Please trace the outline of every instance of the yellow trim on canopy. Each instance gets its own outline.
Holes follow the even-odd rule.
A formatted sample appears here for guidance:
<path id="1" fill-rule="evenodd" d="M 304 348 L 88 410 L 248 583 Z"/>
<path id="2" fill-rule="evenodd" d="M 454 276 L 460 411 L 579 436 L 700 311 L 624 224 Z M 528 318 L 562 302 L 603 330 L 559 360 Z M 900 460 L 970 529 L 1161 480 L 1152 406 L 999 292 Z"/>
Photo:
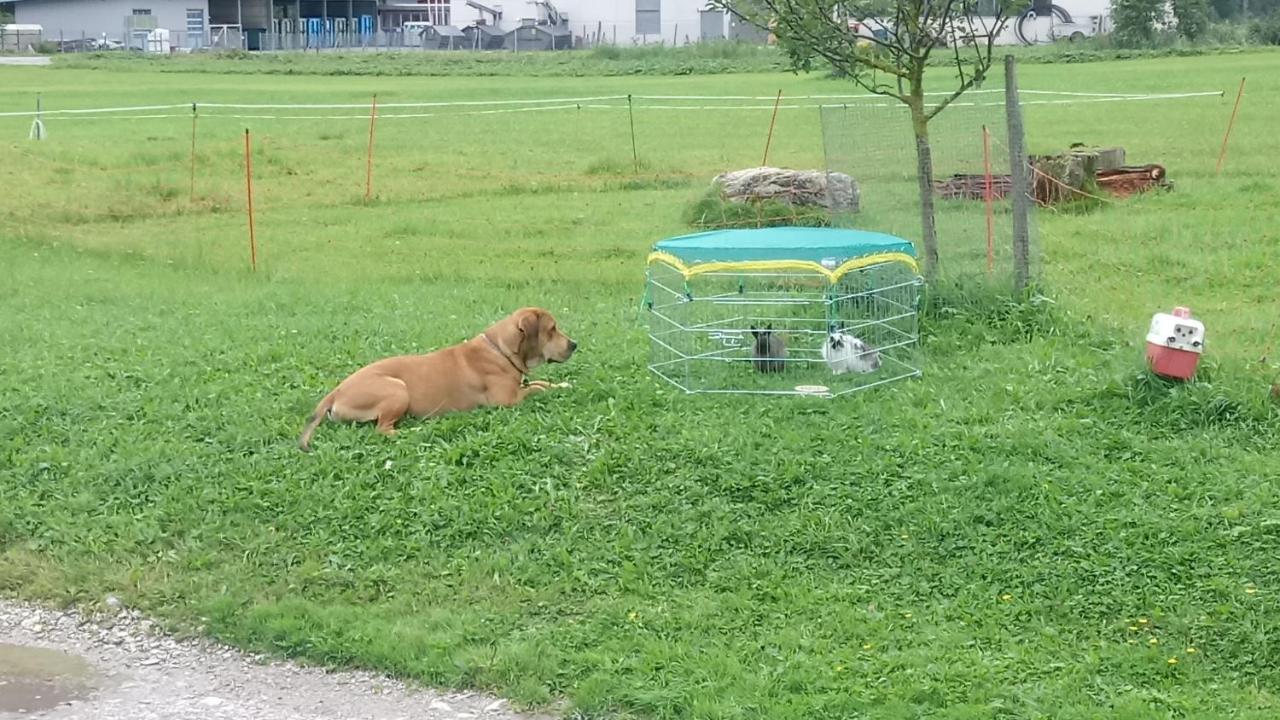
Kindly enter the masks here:
<path id="1" fill-rule="evenodd" d="M 824 276 L 830 284 L 835 284 L 847 273 L 873 265 L 888 262 L 898 262 L 906 265 L 914 272 L 918 274 L 919 270 L 916 260 L 908 254 L 896 252 L 881 253 L 850 259 L 833 270 L 829 270 L 817 262 L 800 260 L 721 261 L 702 263 L 689 266 L 671 254 L 655 250 L 648 255 L 648 264 L 660 263 L 668 265 L 679 272 L 687 279 L 706 273 L 741 271 L 745 272 L 779 270 L 800 270 L 812 272 Z"/>

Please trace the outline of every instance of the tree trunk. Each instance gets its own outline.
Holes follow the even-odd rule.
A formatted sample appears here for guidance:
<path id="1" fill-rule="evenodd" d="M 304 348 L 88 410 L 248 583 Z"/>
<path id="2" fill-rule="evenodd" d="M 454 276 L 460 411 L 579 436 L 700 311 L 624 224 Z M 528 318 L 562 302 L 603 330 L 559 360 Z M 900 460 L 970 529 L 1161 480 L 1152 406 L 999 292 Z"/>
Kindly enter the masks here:
<path id="1" fill-rule="evenodd" d="M 919 189 L 922 230 L 921 235 L 923 250 L 923 268 L 926 279 L 932 282 L 937 276 L 939 257 L 935 219 L 932 158 L 928 135 L 928 125 L 924 110 L 922 94 L 918 96 L 913 94 L 910 106 L 917 151 L 917 176 Z"/>

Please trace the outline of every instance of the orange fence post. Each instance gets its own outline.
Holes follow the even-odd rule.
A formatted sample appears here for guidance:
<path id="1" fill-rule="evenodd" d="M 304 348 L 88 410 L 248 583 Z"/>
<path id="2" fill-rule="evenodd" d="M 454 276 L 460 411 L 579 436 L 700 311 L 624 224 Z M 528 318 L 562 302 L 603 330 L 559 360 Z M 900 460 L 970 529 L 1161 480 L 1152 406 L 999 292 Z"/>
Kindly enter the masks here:
<path id="1" fill-rule="evenodd" d="M 371 199 L 372 191 L 372 178 L 373 166 L 374 134 L 377 115 L 377 110 L 376 93 L 372 99 L 370 121 L 367 155 L 366 184 L 365 201 L 367 202 Z"/>
<path id="2" fill-rule="evenodd" d="M 767 160 L 776 121 L 776 119 L 783 91 L 780 89 L 777 94 L 767 137 L 762 166 L 767 166 Z"/>
<path id="3" fill-rule="evenodd" d="M 196 158 L 197 104 L 192 102 L 192 127 L 191 142 L 190 165 L 190 187 L 189 202 L 194 203 L 195 170 Z"/>
<path id="4" fill-rule="evenodd" d="M 1237 96 L 1234 104 L 1232 113 L 1222 143 L 1216 169 L 1216 174 L 1220 174 L 1224 165 L 1230 135 L 1235 122 L 1244 91 L 1245 83 L 1246 78 L 1242 77 Z"/>
<path id="5" fill-rule="evenodd" d="M 986 215 L 987 253 L 987 271 L 990 275 L 994 269 L 994 226 L 993 203 L 993 179 L 991 166 L 990 139 L 988 128 L 984 124 L 982 128 L 983 138 L 984 166 L 984 196 Z"/>
<path id="6" fill-rule="evenodd" d="M 245 163 L 248 223 L 251 258 L 251 269 L 256 272 L 256 257 L 257 253 L 254 220 L 252 181 L 251 146 L 250 132 L 246 127 L 245 134 Z"/>

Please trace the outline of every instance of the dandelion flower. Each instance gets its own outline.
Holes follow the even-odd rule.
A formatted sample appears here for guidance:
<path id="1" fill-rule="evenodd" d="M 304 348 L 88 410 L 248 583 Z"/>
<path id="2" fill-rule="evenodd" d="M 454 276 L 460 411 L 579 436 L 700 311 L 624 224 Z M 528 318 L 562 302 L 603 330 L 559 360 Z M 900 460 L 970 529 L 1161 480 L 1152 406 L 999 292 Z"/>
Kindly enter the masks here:
<path id="1" fill-rule="evenodd" d="M 903 614 L 903 618 L 906 619 L 912 619 L 913 615 L 911 612 L 904 612 Z"/>
<path id="2" fill-rule="evenodd" d="M 1198 650 L 1194 647 L 1187 647 L 1184 651 L 1188 654 L 1194 654 L 1198 652 Z"/>
<path id="3" fill-rule="evenodd" d="M 1179 663 L 1178 658 L 1174 657 L 1170 657 L 1166 662 L 1170 665 L 1175 665 Z"/>
<path id="4" fill-rule="evenodd" d="M 1257 588 L 1253 586 L 1245 587 L 1245 593 L 1252 595 L 1257 593 Z"/>
<path id="5" fill-rule="evenodd" d="M 1013 598 L 1012 594 L 1006 593 L 1001 595 L 1000 599 L 1005 602 L 1010 602 Z"/>
<path id="6" fill-rule="evenodd" d="M 637 621 L 638 617 L 638 613 L 633 611 L 628 614 L 628 620 L 632 622 Z"/>
<path id="7" fill-rule="evenodd" d="M 1148 623 L 1148 619 L 1146 618 L 1140 618 L 1139 617 L 1138 622 L 1140 625 L 1144 625 Z"/>
<path id="8" fill-rule="evenodd" d="M 1154 637 L 1152 637 L 1148 640 L 1149 644 L 1154 645 L 1158 644 L 1159 642 L 1158 638 Z"/>
<path id="9" fill-rule="evenodd" d="M 1128 628 L 1131 631 L 1135 631 L 1139 630 L 1139 626 L 1133 625 Z"/>
<path id="10" fill-rule="evenodd" d="M 862 645 L 862 648 L 864 651 L 868 651 L 872 649 L 872 644 L 868 643 Z"/>
<path id="11" fill-rule="evenodd" d="M 834 671 L 838 673 L 844 672 L 845 668 L 845 666 L 841 664 L 839 664 L 834 667 Z"/>

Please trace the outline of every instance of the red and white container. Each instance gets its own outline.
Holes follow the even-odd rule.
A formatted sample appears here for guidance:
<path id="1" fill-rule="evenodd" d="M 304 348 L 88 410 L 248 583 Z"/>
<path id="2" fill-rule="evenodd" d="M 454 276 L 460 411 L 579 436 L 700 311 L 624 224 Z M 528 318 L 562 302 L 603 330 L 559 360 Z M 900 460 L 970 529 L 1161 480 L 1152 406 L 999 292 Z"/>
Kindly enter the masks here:
<path id="1" fill-rule="evenodd" d="M 1163 377 L 1187 381 L 1193 377 L 1203 352 L 1205 329 L 1202 323 L 1191 318 L 1190 310 L 1185 307 L 1176 307 L 1172 313 L 1158 313 L 1153 316 L 1146 340 L 1146 358 L 1153 372 Z"/>

